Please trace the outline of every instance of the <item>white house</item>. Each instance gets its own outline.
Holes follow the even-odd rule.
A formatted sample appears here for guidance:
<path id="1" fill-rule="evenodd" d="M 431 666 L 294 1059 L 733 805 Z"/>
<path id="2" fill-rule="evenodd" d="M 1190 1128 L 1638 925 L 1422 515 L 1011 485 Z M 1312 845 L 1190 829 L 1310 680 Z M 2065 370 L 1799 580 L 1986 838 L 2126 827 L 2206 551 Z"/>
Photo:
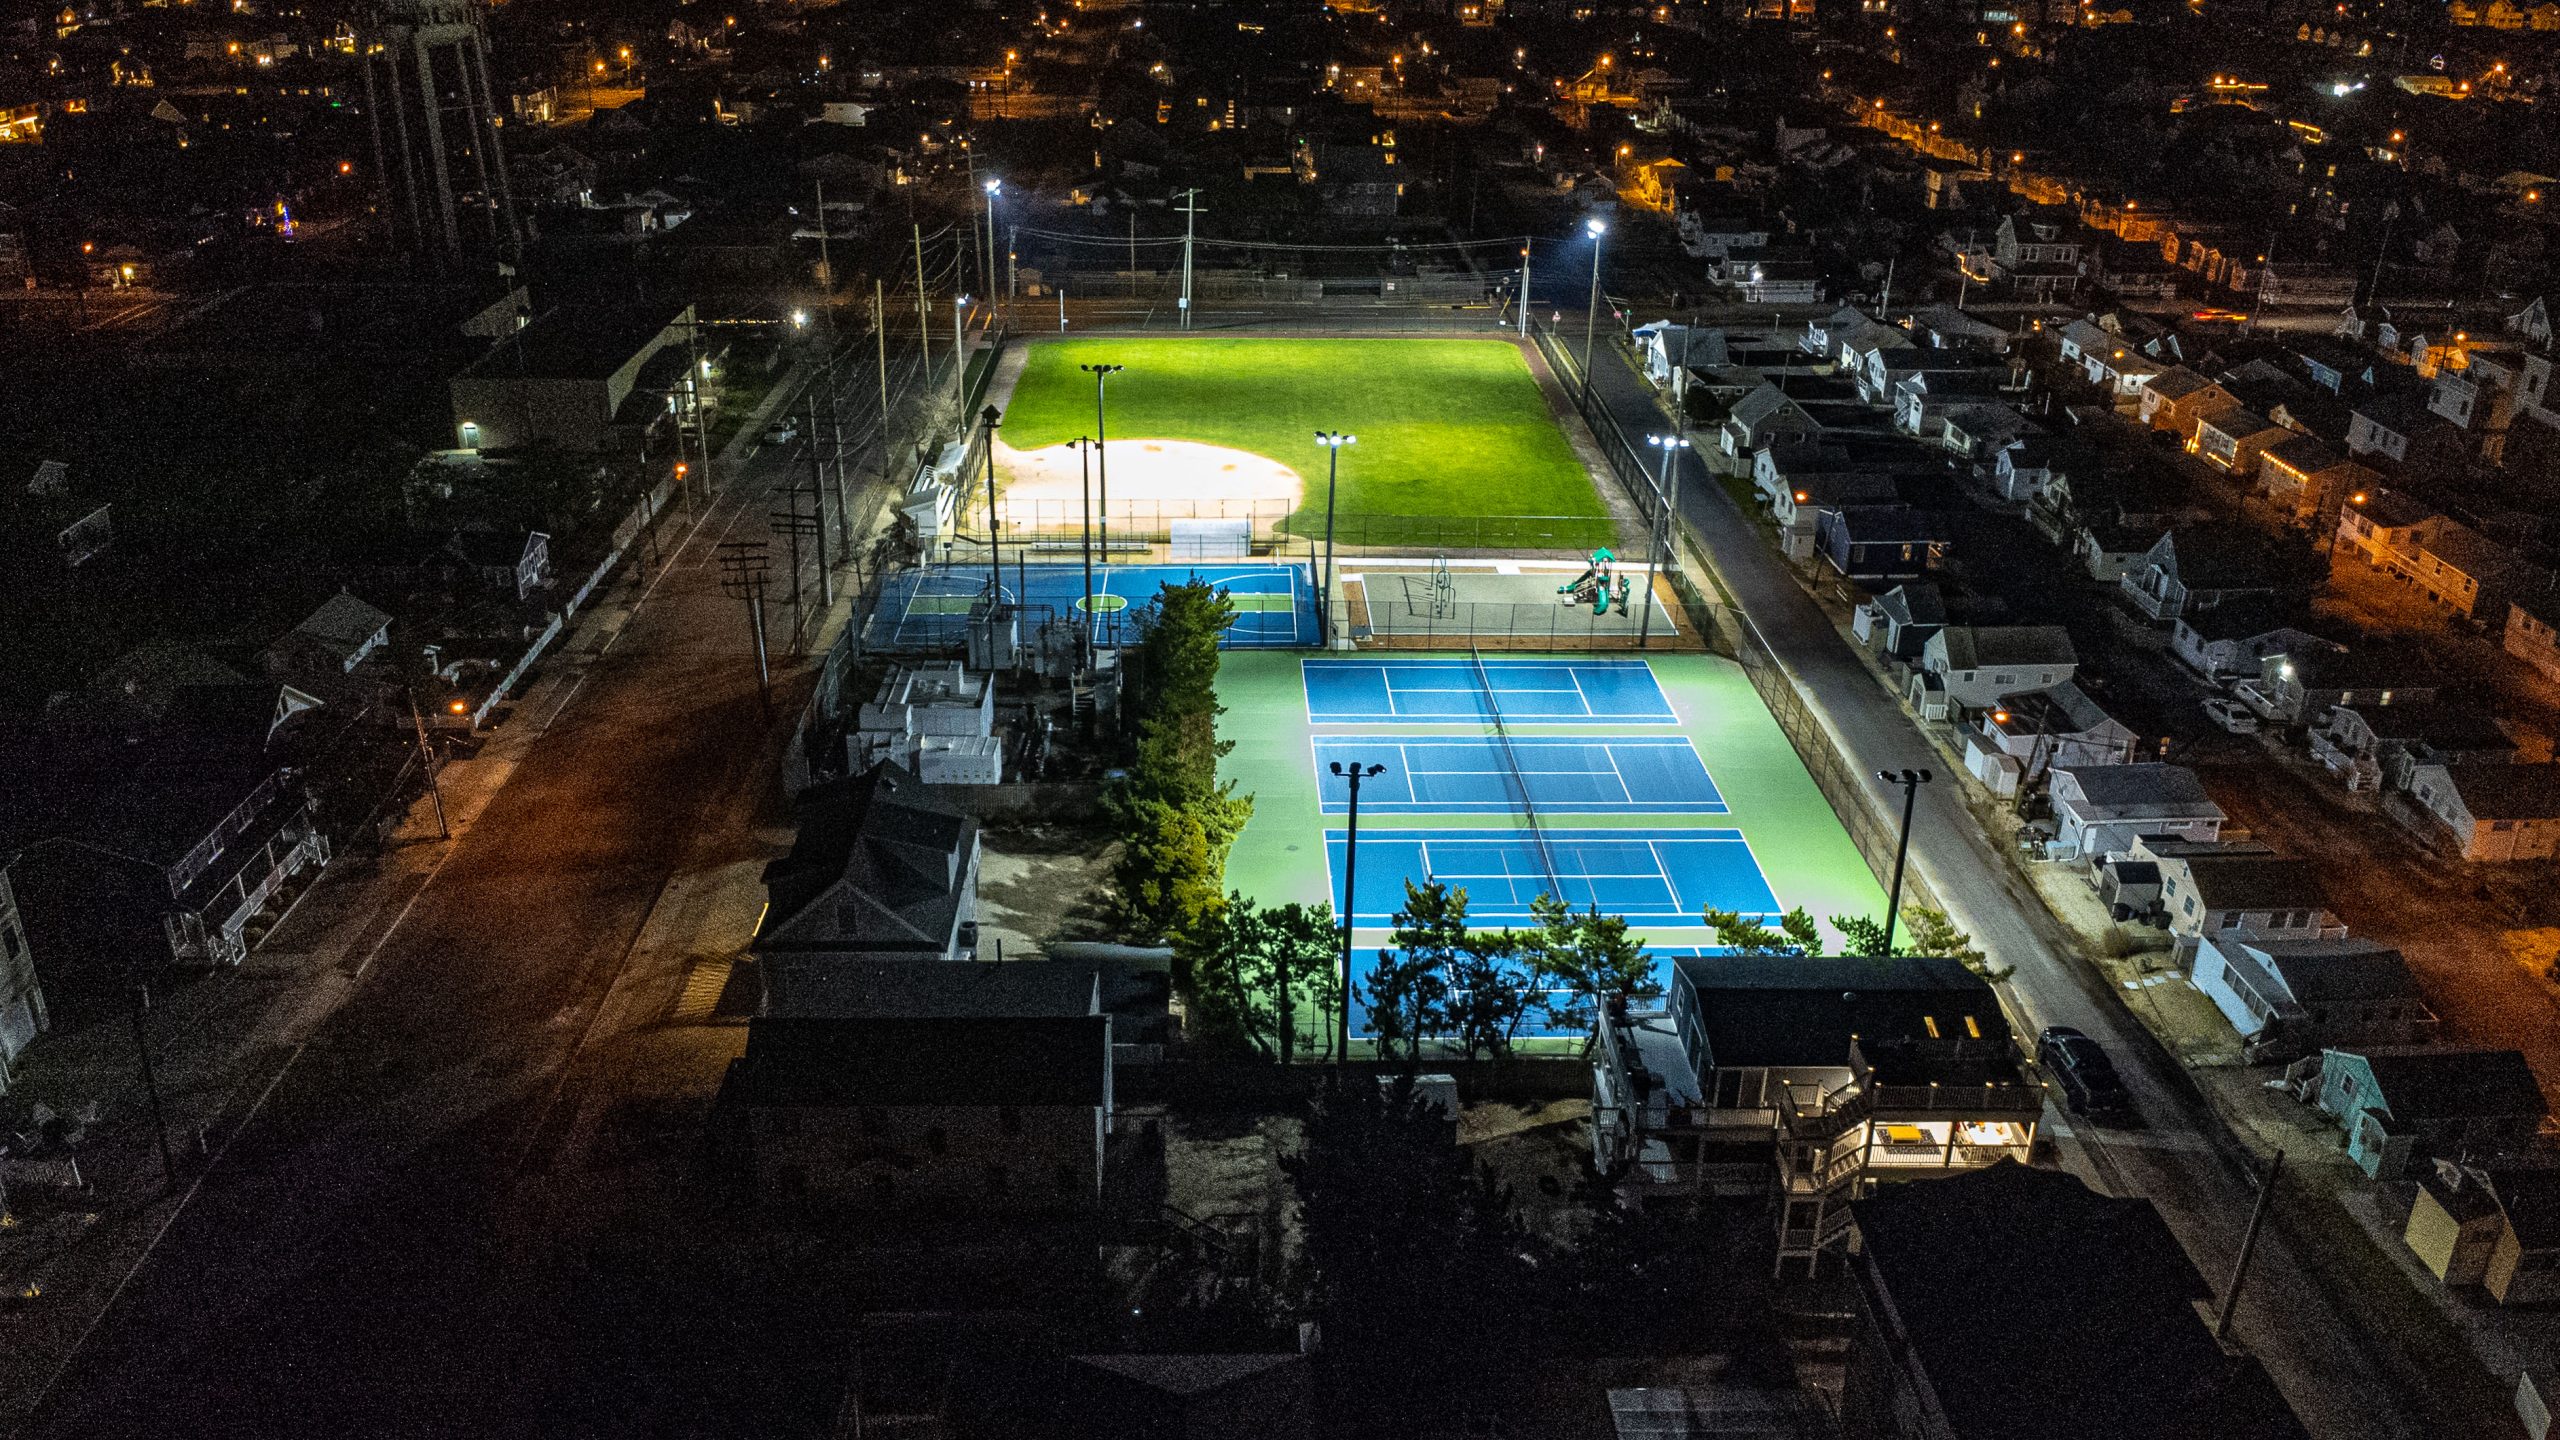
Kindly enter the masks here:
<path id="1" fill-rule="evenodd" d="M 2411 773 L 2409 796 L 2450 833 L 2462 859 L 2470 861 L 2516 861 L 2545 858 L 2560 852 L 2560 763 L 2525 765 L 2421 764 Z"/>
<path id="2" fill-rule="evenodd" d="M 1942 714 L 1948 706 L 1967 712 L 1991 708 L 2005 697 L 2048 690 L 2073 678 L 2078 661 L 2067 631 L 2058 626 L 1946 626 L 1923 643 L 1919 672 L 1913 677 L 1915 704 L 1925 711 L 1934 704 Z"/>
<path id="3" fill-rule="evenodd" d="M 2050 794 L 2058 833 L 2048 848 L 2048 858 L 2066 859 L 2127 851 L 2138 836 L 2165 835 L 2207 842 L 2218 838 L 2226 814 L 2207 796 L 2196 773 L 2179 765 L 2147 764 L 2069 767 L 2055 771 Z"/>
<path id="4" fill-rule="evenodd" d="M 2416 1044 L 2433 1037 L 2440 1022 L 2422 1001 L 2401 952 L 2372 942 L 2352 939 L 2272 940 L 2231 934 L 2206 939 L 2194 954 L 2192 982 L 2228 1019 L 2254 1058 L 2286 1058 L 2331 1046 Z"/>
<path id="5" fill-rule="evenodd" d="M 2229 934 L 2270 940 L 2329 939 L 2343 937 L 2345 928 L 2330 909 L 2317 872 L 2308 862 L 2267 853 L 2164 850 L 2155 856 L 2160 882 L 2160 903 L 2180 957 L 2188 955 L 2204 940 Z"/>

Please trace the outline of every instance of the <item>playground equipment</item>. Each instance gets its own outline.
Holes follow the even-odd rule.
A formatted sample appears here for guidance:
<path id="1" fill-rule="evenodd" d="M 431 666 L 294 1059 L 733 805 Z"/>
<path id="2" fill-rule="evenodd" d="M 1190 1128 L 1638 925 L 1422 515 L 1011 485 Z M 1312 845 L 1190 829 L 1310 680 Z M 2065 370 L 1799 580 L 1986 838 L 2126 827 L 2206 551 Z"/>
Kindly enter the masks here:
<path id="1" fill-rule="evenodd" d="M 1610 589 L 1614 556 L 1607 548 L 1599 548 L 1592 553 L 1586 570 L 1569 583 L 1557 588 L 1567 606 L 1589 603 L 1595 616 L 1608 614 L 1611 601 Z M 1623 606 L 1625 592 L 1622 585 L 1618 602 Z"/>

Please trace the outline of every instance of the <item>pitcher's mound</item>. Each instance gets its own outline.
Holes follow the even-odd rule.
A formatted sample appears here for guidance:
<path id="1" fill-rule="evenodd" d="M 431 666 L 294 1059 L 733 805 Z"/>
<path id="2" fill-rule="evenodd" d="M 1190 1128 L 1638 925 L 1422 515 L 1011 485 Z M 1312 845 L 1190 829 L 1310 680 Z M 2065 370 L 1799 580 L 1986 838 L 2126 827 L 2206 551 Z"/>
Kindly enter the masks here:
<path id="1" fill-rule="evenodd" d="M 1176 439 L 1110 441 L 1099 458 L 1107 462 L 1110 509 L 1113 517 L 1254 519 L 1257 530 L 1266 532 L 1298 507 L 1304 495 L 1304 479 L 1293 469 L 1254 452 Z M 1005 445 L 999 437 L 996 451 L 999 473 L 1005 482 L 1000 501 L 1009 523 L 1062 523 L 1082 517 L 1085 460 L 1074 447 L 1063 444 L 1025 451 Z"/>

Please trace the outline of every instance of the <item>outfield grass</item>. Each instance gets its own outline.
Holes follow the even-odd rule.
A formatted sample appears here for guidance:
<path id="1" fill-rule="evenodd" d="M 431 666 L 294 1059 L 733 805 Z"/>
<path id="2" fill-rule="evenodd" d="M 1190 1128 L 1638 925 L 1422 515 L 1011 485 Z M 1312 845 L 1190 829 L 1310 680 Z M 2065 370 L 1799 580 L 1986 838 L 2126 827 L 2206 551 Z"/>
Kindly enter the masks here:
<path id="1" fill-rule="evenodd" d="M 1358 443 L 1342 456 L 1339 507 L 1345 514 L 1461 518 L 1526 515 L 1590 518 L 1605 543 L 1608 513 L 1515 345 L 1493 340 L 1215 338 L 1046 340 L 1032 344 L 1002 422 L 1007 442 L 1030 450 L 1089 435 L 1095 430 L 1094 382 L 1078 365 L 1109 362 L 1127 367 L 1109 380 L 1109 438 L 1186 440 L 1249 451 L 1293 467 L 1306 479 L 1309 506 L 1321 515 L 1326 453 L 1312 439 L 1318 429 L 1350 432 Z"/>

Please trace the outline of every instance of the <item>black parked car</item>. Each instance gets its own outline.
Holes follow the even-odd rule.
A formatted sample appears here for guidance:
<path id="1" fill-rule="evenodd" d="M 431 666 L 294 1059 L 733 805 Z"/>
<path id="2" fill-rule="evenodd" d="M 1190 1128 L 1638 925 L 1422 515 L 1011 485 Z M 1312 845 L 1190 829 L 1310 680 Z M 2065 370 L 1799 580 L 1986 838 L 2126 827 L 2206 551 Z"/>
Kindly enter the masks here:
<path id="1" fill-rule="evenodd" d="M 2069 1111 L 2093 1118 L 2116 1118 L 2131 1114 L 2131 1100 L 2111 1060 L 2097 1043 L 2073 1027 L 2049 1027 L 2039 1034 L 2036 1059 L 2058 1089 Z"/>

